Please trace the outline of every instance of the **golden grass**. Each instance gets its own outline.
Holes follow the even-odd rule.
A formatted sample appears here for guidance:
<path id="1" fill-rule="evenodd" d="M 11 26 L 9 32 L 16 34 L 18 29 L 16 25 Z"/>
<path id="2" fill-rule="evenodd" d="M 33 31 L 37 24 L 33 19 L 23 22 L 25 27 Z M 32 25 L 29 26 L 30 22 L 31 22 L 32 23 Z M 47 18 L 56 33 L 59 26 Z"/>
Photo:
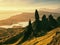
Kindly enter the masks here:
<path id="1" fill-rule="evenodd" d="M 46 45 L 51 42 L 51 41 L 53 37 L 54 35 L 55 37 L 56 31 L 58 31 L 60 28 L 56 28 L 58 29 L 55 29 L 49 32 L 44 36 L 36 38 L 34 38 L 31 40 L 29 40 L 23 43 L 22 45 L 35 45 L 33 44 L 38 45 Z"/>

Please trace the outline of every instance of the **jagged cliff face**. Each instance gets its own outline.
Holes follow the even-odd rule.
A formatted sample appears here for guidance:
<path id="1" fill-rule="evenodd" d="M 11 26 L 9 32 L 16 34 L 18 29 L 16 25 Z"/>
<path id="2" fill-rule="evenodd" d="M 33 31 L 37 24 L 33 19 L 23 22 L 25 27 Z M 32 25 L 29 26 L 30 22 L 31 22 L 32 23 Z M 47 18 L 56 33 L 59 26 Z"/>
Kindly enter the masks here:
<path id="1" fill-rule="evenodd" d="M 60 45 L 60 32 L 57 32 L 55 36 L 54 36 L 52 40 L 48 45 Z"/>

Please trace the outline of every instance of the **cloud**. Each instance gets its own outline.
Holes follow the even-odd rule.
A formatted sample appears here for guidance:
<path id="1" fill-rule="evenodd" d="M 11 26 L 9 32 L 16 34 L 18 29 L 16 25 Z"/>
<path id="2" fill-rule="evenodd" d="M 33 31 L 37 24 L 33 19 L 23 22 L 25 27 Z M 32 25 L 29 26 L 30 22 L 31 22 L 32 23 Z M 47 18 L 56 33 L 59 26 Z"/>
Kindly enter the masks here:
<path id="1" fill-rule="evenodd" d="M 44 8 L 50 7 L 48 8 L 54 8 L 55 6 L 55 8 L 59 7 L 60 3 L 60 0 L 0 0 L 0 8 L 4 8 L 2 9 L 7 8 L 5 9 L 9 8 L 13 9 L 12 8 L 18 9 L 16 8 L 21 9 L 21 8 L 24 9 L 32 9 L 45 7 Z"/>
<path id="2" fill-rule="evenodd" d="M 0 2 L 23 2 L 21 3 L 26 2 L 31 1 L 29 0 L 0 0 Z"/>
<path id="3" fill-rule="evenodd" d="M 1 3 L 1 1 L 4 2 L 36 2 L 34 3 L 43 2 L 53 2 L 51 1 L 56 2 L 60 2 L 60 0 L 0 0 Z"/>
<path id="4" fill-rule="evenodd" d="M 44 3 L 42 4 L 47 3 L 51 3 L 49 4 L 53 3 L 51 4 L 56 4 L 60 3 L 60 0 L 0 0 L 0 2 L 5 3 L 14 3 L 25 4 L 37 4 L 40 3 L 38 4 Z"/>

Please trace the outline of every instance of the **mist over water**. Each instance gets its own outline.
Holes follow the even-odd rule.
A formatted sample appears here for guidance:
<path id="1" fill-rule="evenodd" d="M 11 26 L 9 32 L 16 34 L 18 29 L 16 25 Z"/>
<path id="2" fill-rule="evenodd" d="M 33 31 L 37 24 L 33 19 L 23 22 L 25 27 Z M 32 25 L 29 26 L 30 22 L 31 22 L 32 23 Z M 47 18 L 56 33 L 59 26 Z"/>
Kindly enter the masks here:
<path id="1" fill-rule="evenodd" d="M 20 23 L 10 25 L 6 25 L 0 26 L 0 27 L 5 28 L 12 28 L 13 26 L 17 26 L 26 27 L 28 24 L 28 22 L 18 22 Z"/>

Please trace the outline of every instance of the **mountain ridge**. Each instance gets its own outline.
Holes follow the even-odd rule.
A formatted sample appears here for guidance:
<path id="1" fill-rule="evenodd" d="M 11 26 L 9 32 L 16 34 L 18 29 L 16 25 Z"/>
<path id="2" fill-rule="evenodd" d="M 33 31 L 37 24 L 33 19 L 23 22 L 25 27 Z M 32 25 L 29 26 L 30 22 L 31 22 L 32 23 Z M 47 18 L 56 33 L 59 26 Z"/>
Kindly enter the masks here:
<path id="1" fill-rule="evenodd" d="M 30 18 L 33 22 L 34 18 L 34 13 L 23 12 L 25 13 L 18 14 L 9 18 L 4 20 L 0 20 L 0 26 L 5 25 L 9 25 L 14 24 L 20 22 L 24 22 L 29 20 Z M 40 19 L 45 13 L 47 17 L 51 14 L 56 18 L 60 16 L 60 13 L 56 13 L 43 11 L 39 11 Z"/>

